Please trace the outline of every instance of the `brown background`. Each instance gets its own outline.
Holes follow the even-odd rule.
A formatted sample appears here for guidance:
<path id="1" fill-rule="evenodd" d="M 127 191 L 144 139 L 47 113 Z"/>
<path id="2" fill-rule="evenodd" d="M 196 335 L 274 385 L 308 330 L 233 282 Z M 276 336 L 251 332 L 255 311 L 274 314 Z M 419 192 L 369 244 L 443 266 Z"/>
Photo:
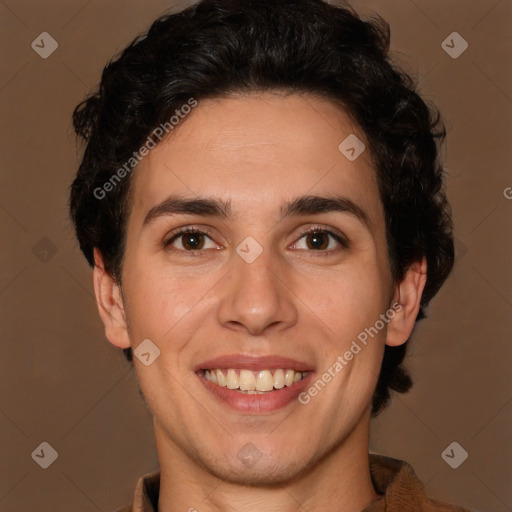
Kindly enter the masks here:
<path id="1" fill-rule="evenodd" d="M 134 375 L 120 353 L 105 340 L 92 293 L 91 272 L 78 249 L 66 211 L 67 190 L 77 168 L 78 154 L 69 119 L 74 106 L 94 87 L 107 60 L 174 3 L 169 0 L 65 0 L 5 0 L 0 3 L 1 43 L 0 108 L 1 171 L 0 195 L 1 257 L 0 264 L 1 344 L 0 433 L 0 512 L 110 511 L 131 501 L 137 477 L 158 468 L 150 416 L 138 393 Z M 510 267 L 512 201 L 504 196 L 510 186 L 512 104 L 511 39 L 512 5 L 511 0 L 356 0 L 352 5 L 363 14 L 378 12 L 392 25 L 392 45 L 397 61 L 418 78 L 420 91 L 441 108 L 449 131 L 445 162 L 449 173 L 448 192 L 453 207 L 457 242 L 457 266 L 430 309 L 430 319 L 419 324 L 407 361 L 416 383 L 410 394 L 396 396 L 393 403 L 373 424 L 371 450 L 410 461 L 431 495 L 482 511 L 502 512 L 512 509 L 511 462 L 511 343 L 512 273 Z M 39 468 L 30 455 L 45 440 L 58 451 L 58 459 L 46 470 Z M 440 44 L 453 31 L 459 32 L 470 46 L 457 60 L 449 57 Z M 454 440 L 470 454 L 458 469 L 449 468 L 440 454 Z M 50 58 L 42 59 L 30 45 L 45 30 L 60 44 Z"/>

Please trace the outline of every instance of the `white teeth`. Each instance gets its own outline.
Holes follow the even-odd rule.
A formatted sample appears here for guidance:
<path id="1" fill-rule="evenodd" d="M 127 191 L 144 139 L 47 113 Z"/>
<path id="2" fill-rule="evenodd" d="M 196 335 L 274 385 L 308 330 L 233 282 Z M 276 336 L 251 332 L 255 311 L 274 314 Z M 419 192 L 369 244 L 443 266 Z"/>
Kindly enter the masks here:
<path id="1" fill-rule="evenodd" d="M 226 379 L 224 375 L 220 369 L 215 370 L 215 371 L 217 379 L 217 384 L 220 386 L 225 387 L 226 385 Z"/>
<path id="2" fill-rule="evenodd" d="M 227 372 L 226 387 L 230 389 L 237 389 L 239 386 L 239 378 L 234 369 L 229 369 Z"/>
<path id="3" fill-rule="evenodd" d="M 274 388 L 279 389 L 283 388 L 285 385 L 285 380 L 284 373 L 282 369 L 277 369 L 274 374 Z"/>
<path id="4" fill-rule="evenodd" d="M 261 391 L 271 391 L 274 386 L 274 378 L 269 370 L 263 370 L 259 372 L 258 377 L 256 384 L 256 390 Z"/>
<path id="5" fill-rule="evenodd" d="M 246 369 L 240 369 L 238 374 L 236 369 L 221 370 L 221 369 L 204 370 L 204 377 L 209 381 L 217 385 L 249 394 L 253 394 L 272 391 L 274 389 L 281 389 L 285 386 L 290 386 L 304 378 L 307 372 L 294 371 L 293 369 L 275 369 L 273 375 L 271 370 L 261 370 L 256 372 Z"/>
<path id="6" fill-rule="evenodd" d="M 254 375 L 251 371 L 247 370 L 240 370 L 239 386 L 241 390 L 247 391 L 250 390 L 254 390 L 256 387 L 256 379 Z"/>

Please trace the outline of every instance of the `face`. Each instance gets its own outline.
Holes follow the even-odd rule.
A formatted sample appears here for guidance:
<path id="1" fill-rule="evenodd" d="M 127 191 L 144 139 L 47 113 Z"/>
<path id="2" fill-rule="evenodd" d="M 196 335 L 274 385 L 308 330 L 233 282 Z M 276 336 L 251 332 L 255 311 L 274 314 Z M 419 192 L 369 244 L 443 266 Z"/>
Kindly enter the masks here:
<path id="1" fill-rule="evenodd" d="M 127 338 L 133 349 L 148 338 L 161 353 L 148 367 L 133 358 L 140 386 L 153 415 L 158 450 L 226 480 L 241 482 L 283 482 L 300 474 L 367 425 L 372 394 L 376 384 L 386 338 L 387 322 L 376 323 L 390 308 L 395 290 L 387 254 L 384 213 L 368 148 L 352 162 L 337 147 L 351 134 L 369 146 L 363 133 L 344 112 L 330 102 L 307 95 L 277 95 L 266 94 L 201 101 L 176 130 L 145 157 L 134 173 L 122 279 L 122 294 L 127 324 Z M 363 344 L 361 334 L 372 327 L 376 332 Z M 112 343 L 123 346 L 117 337 L 110 336 Z"/>

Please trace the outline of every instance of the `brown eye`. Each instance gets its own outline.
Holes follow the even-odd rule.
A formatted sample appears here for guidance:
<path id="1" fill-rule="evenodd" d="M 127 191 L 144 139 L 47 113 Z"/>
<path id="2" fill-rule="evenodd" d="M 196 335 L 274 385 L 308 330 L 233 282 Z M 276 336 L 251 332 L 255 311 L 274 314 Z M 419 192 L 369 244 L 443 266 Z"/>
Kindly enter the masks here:
<path id="1" fill-rule="evenodd" d="M 202 231 L 192 228 L 185 228 L 177 232 L 166 241 L 163 242 L 164 247 L 168 250 L 173 252 L 196 253 L 206 252 L 202 249 L 212 249 L 219 248 L 210 236 Z"/>
<path id="2" fill-rule="evenodd" d="M 314 232 L 316 233 L 311 233 L 306 236 L 307 245 L 309 249 L 323 250 L 327 248 L 329 244 L 329 237 L 327 233 L 321 232 Z"/>
<path id="3" fill-rule="evenodd" d="M 340 251 L 349 247 L 349 241 L 342 235 L 326 229 L 318 227 L 319 228 L 313 228 L 307 231 L 303 232 L 301 238 L 295 243 L 295 248 L 308 251 L 322 253 L 326 255 Z"/>
<path id="4" fill-rule="evenodd" d="M 204 245 L 204 235 L 200 233 L 186 233 L 180 235 L 182 246 L 187 250 L 196 250 L 201 249 Z"/>

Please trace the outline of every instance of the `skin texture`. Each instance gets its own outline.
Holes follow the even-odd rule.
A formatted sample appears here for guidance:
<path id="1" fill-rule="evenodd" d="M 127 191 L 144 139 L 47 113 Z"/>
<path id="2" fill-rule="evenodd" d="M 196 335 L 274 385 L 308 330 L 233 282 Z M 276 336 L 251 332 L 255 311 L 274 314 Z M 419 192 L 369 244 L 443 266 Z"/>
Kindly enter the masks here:
<path id="1" fill-rule="evenodd" d="M 94 287 L 107 338 L 115 347 L 135 347 L 149 337 L 162 353 L 148 368 L 133 358 L 139 383 L 153 417 L 161 475 L 159 512 L 183 511 L 193 507 L 201 511 L 296 511 L 301 504 L 309 510 L 359 511 L 378 497 L 371 483 L 368 460 L 370 405 L 386 343 L 395 346 L 406 341 L 413 327 L 426 277 L 425 261 L 412 266 L 401 283 L 393 283 L 387 252 L 384 215 L 367 142 L 363 133 L 337 105 L 310 95 L 264 93 L 201 101 L 171 135 L 148 154 L 135 171 L 121 289 L 104 270 L 100 252 L 95 251 Z M 261 414 L 243 414 L 214 399 L 194 372 L 195 364 L 225 354 L 279 355 L 311 363 L 318 377 L 346 352 L 359 333 L 375 323 L 395 302 L 401 305 L 400 311 L 306 406 L 294 401 L 278 411 Z M 143 225 L 147 212 L 172 194 L 188 198 L 207 197 L 231 201 L 232 217 L 225 219 L 195 215 L 162 215 Z M 368 218 L 368 225 L 349 212 L 328 212 L 280 218 L 280 209 L 285 202 L 304 195 L 343 196 L 356 203 Z M 200 254 L 186 253 L 186 235 L 165 248 L 165 243 L 178 228 L 190 226 L 209 231 Z M 303 231 L 317 226 L 341 234 L 349 240 L 347 248 L 328 235 L 321 237 L 326 247 L 318 250 Z M 368 148 L 354 162 L 349 161 L 337 147 L 350 134 L 355 134 Z M 264 249 L 261 255 L 250 265 L 237 254 L 236 247 L 249 235 Z M 251 468 L 243 464 L 236 453 L 249 442 L 262 454 Z"/>

